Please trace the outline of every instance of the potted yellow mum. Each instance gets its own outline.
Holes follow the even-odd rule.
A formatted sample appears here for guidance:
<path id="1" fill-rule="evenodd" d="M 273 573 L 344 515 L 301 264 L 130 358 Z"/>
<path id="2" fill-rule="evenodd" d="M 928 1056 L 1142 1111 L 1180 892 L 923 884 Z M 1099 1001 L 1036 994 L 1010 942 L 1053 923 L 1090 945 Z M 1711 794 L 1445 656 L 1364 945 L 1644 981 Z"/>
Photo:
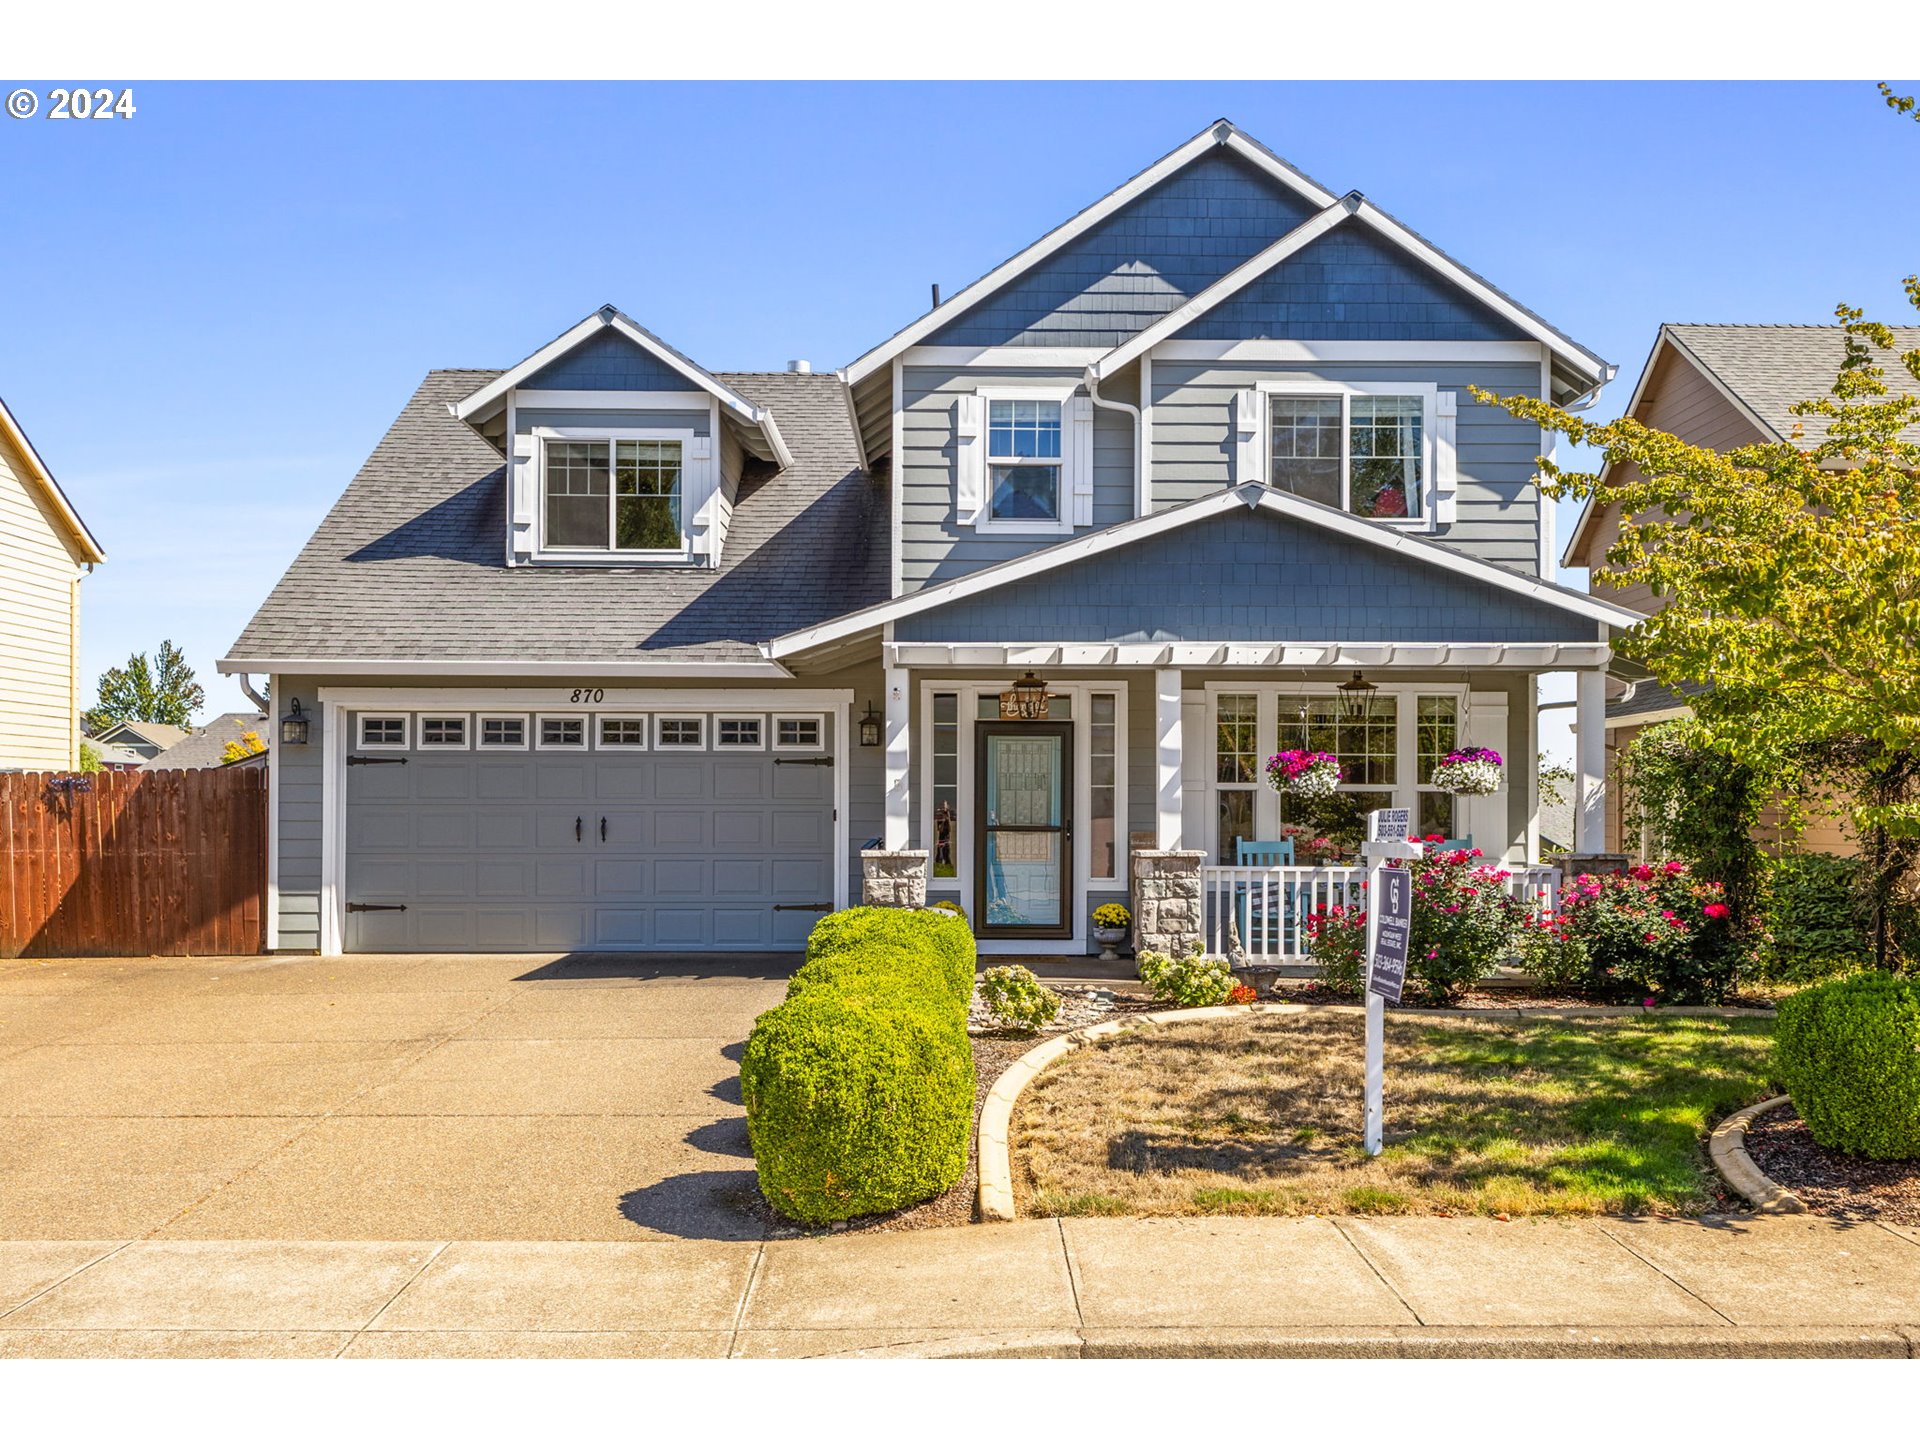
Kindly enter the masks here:
<path id="1" fill-rule="evenodd" d="M 1131 922 L 1131 915 L 1125 906 L 1116 902 L 1103 904 L 1093 911 L 1093 938 L 1102 945 L 1099 958 L 1108 961 L 1117 960 L 1116 947 L 1126 940 Z"/>

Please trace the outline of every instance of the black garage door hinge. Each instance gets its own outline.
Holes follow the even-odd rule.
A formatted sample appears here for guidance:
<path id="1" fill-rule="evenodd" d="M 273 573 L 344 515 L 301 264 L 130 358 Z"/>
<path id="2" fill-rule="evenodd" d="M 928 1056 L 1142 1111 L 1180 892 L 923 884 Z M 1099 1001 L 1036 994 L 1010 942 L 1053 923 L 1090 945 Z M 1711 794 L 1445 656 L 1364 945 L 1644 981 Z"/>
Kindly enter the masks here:
<path id="1" fill-rule="evenodd" d="M 801 911 L 824 912 L 831 911 L 833 907 L 830 901 L 817 903 L 775 903 L 772 908 L 776 911 Z"/>
<path id="2" fill-rule="evenodd" d="M 348 913 L 357 913 L 373 911 L 405 911 L 408 907 L 404 904 L 387 904 L 348 902 L 345 908 Z"/>
<path id="3" fill-rule="evenodd" d="M 821 756 L 817 757 L 776 757 L 773 762 L 777 766 L 784 765 L 833 766 L 835 760 L 830 756 Z"/>
<path id="4" fill-rule="evenodd" d="M 394 764 L 403 765 L 408 763 L 407 757 L 378 757 L 353 755 L 347 758 L 346 764 L 350 766 L 359 765 L 385 765 Z"/>

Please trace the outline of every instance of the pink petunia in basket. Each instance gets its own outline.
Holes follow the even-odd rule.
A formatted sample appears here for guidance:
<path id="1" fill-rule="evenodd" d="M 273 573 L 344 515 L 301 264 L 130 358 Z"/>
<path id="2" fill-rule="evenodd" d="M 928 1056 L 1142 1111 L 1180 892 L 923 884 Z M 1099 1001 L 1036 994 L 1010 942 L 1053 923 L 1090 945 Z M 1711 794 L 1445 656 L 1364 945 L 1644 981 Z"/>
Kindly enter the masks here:
<path id="1" fill-rule="evenodd" d="M 1329 752 L 1294 749 L 1282 751 L 1270 757 L 1266 765 L 1267 778 L 1274 789 L 1282 794 L 1302 798 L 1322 798 L 1334 794 L 1341 779 L 1341 770 L 1338 757 Z"/>

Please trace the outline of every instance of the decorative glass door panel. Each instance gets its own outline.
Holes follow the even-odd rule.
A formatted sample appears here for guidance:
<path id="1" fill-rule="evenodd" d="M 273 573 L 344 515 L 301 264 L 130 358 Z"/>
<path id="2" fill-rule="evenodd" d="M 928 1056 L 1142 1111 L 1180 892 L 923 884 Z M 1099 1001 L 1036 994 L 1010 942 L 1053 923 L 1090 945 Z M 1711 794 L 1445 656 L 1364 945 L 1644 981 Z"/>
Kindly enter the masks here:
<path id="1" fill-rule="evenodd" d="M 982 723 L 978 728 L 977 802 L 979 815 L 975 907 L 977 933 L 989 937 L 1067 937 L 1071 935 L 1071 778 L 1072 726 L 1048 723 Z"/>

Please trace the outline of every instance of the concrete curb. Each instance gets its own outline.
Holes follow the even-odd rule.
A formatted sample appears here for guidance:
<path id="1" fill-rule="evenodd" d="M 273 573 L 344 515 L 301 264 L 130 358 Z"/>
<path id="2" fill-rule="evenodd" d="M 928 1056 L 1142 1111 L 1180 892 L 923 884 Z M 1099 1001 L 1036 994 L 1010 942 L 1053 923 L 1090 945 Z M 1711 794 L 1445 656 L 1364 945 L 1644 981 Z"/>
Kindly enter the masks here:
<path id="1" fill-rule="evenodd" d="M 1258 1002 L 1251 1005 L 1204 1007 L 1131 1015 L 1062 1034 L 1038 1045 L 1021 1056 L 1000 1075 L 984 1099 L 976 1131 L 977 1188 L 975 1214 L 979 1221 L 1013 1221 L 1016 1217 L 1010 1155 L 1010 1123 L 1014 1105 L 1027 1086 L 1052 1063 L 1079 1047 L 1132 1030 L 1187 1021 L 1230 1019 L 1244 1016 L 1316 1012 L 1362 1014 L 1363 1007 L 1355 1005 L 1305 1005 L 1287 1002 Z M 1673 1006 L 1649 1013 L 1642 1007 L 1523 1007 L 1471 1010 L 1394 1007 L 1389 1014 L 1497 1019 L 1621 1018 L 1648 1013 L 1729 1018 L 1771 1016 L 1772 1011 L 1700 1006 Z M 1739 1156 L 1761 1183 L 1769 1185 L 1748 1162 L 1742 1145 Z"/>
<path id="2" fill-rule="evenodd" d="M 1708 1144 L 1709 1157 L 1723 1180 L 1746 1200 L 1758 1214 L 1803 1214 L 1808 1207 L 1797 1195 L 1773 1182 L 1757 1168 L 1746 1149 L 1745 1137 L 1752 1123 L 1757 1117 L 1790 1102 L 1790 1096 L 1780 1095 L 1746 1108 L 1728 1117 L 1713 1131 Z"/>
<path id="3" fill-rule="evenodd" d="M 993 1332 L 831 1352 L 822 1358 L 1083 1358 L 1288 1359 L 1297 1358 L 1521 1359 L 1536 1358 L 1871 1358 L 1910 1359 L 1919 1353 L 1910 1327 L 1778 1326 L 1445 1326 L 1331 1327 L 1254 1328 L 1230 1334 L 1216 1328 L 1172 1327 Z"/>

